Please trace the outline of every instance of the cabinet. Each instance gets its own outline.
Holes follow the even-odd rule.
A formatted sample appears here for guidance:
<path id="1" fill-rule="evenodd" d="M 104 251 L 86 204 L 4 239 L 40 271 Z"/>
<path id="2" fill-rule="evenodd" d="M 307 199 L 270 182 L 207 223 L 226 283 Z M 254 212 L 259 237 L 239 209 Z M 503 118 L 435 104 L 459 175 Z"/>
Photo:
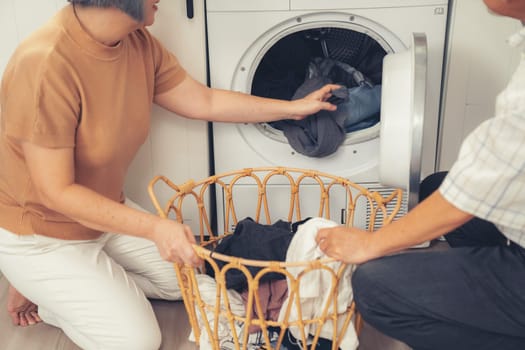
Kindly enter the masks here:
<path id="1" fill-rule="evenodd" d="M 493 116 L 495 100 L 499 92 L 503 90 L 516 67 L 520 56 L 520 50 L 507 45 L 506 39 L 521 27 L 521 23 L 517 20 L 489 13 L 483 2 L 478 0 L 454 0 L 452 4 L 451 18 L 449 23 L 448 44 L 443 90 L 442 115 L 440 125 L 440 139 L 438 147 L 438 170 L 448 170 L 456 159 L 463 139 L 478 125 L 483 121 Z"/>

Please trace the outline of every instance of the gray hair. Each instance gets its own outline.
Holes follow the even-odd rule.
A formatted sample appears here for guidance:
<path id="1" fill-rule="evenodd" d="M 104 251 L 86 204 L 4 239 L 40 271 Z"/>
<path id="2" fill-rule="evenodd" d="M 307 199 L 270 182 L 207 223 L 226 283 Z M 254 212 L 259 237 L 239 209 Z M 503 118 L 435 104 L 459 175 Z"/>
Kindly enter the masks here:
<path id="1" fill-rule="evenodd" d="M 101 7 L 103 8 L 114 7 L 119 9 L 138 21 L 142 21 L 144 18 L 144 4 L 143 0 L 68 0 L 70 3 L 88 7 Z"/>

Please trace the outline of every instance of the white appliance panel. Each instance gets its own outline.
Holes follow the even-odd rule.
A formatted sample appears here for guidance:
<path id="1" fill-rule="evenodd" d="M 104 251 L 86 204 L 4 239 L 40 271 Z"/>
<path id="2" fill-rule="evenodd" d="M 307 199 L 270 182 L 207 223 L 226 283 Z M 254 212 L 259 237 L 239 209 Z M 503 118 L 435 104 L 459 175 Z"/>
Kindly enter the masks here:
<path id="1" fill-rule="evenodd" d="M 385 56 L 383 67 L 383 90 L 381 106 L 381 119 L 379 175 L 382 185 L 406 189 L 409 194 L 408 203 L 409 209 L 417 204 L 418 200 L 422 151 L 427 72 L 427 49 L 426 38 L 424 34 L 419 33 L 414 34 L 413 43 L 410 50 Z M 404 91 L 399 95 L 397 91 Z"/>
<path id="2" fill-rule="evenodd" d="M 349 7 L 349 0 L 325 0 L 323 1 L 315 0 L 222 0 L 207 0 L 207 7 L 209 12 L 230 11 L 257 11 L 280 10 L 290 10 L 306 9 L 310 10 L 331 9 L 343 9 Z M 359 8 L 363 8 L 400 7 L 429 6 L 435 6 L 446 5 L 448 2 L 441 0 L 351 0 L 351 8 L 355 9 Z"/>
<path id="3" fill-rule="evenodd" d="M 325 27 L 346 29 L 365 33 L 376 41 L 388 55 L 412 52 L 405 55 L 413 66 L 413 33 L 422 33 L 427 42 L 426 75 L 423 97 L 419 94 L 408 94 L 408 102 L 412 105 L 403 107 L 407 120 L 412 120 L 415 110 L 424 117 L 424 122 L 415 120 L 419 124 L 409 130 L 412 140 L 416 129 L 420 131 L 419 157 L 422 161 L 417 167 L 420 178 L 434 171 L 442 70 L 448 1 L 417 0 L 327 0 L 323 1 L 295 0 L 267 3 L 256 0 L 208 0 L 208 27 L 211 86 L 250 93 L 255 71 L 266 53 L 276 42 L 290 34 L 309 29 Z M 310 158 L 295 152 L 288 144 L 282 133 L 266 124 L 237 124 L 213 123 L 215 172 L 220 173 L 242 168 L 274 165 L 315 169 L 347 178 L 366 187 L 379 187 L 379 169 L 381 136 L 390 131 L 383 129 L 383 113 L 382 109 L 381 123 L 370 128 L 349 134 L 346 140 L 333 155 L 322 158 Z M 398 149 L 397 157 L 409 159 L 397 180 L 396 186 L 408 188 L 414 187 L 406 176 L 414 173 L 413 153 L 406 144 Z M 407 100 L 407 89 L 389 89 L 389 101 Z M 417 104 L 424 111 L 419 111 L 413 106 L 414 95 L 424 99 Z M 335 213 L 344 208 L 344 199 L 341 208 L 334 209 Z M 219 192 L 218 201 L 220 207 L 221 196 Z"/>
<path id="4" fill-rule="evenodd" d="M 263 0 L 265 1 L 257 0 L 207 0 L 206 4 L 208 12 L 212 12 L 231 11 L 235 12 L 252 11 L 260 11 L 283 10 L 289 10 L 290 6 L 289 0 Z"/>
<path id="5" fill-rule="evenodd" d="M 413 32 L 426 33 L 428 45 L 427 101 L 425 113 L 422 176 L 426 176 L 434 171 L 443 55 L 446 18 L 446 7 L 440 3 L 437 7 L 425 6 L 393 8 L 353 9 L 343 9 L 336 12 L 298 11 L 239 12 L 222 12 L 208 13 L 208 17 L 211 84 L 214 87 L 250 92 L 251 83 L 249 75 L 253 70 L 253 62 L 264 54 L 268 42 L 287 32 L 309 25 L 308 21 L 292 24 L 298 18 L 310 17 L 311 23 L 316 22 L 338 26 L 353 25 L 353 21 L 348 21 L 349 14 L 365 19 L 371 36 L 378 35 L 380 40 L 384 40 L 394 53 L 410 47 Z M 265 157 L 260 157 L 250 146 L 246 147 L 246 138 L 252 139 L 258 132 L 247 132 L 248 136 L 243 136 L 241 130 L 257 127 L 252 125 L 240 126 L 214 124 L 215 148 L 215 164 L 217 172 L 226 171 L 252 165 L 246 163 L 268 165 L 268 158 L 273 158 L 275 151 L 269 138 L 264 137 L 267 143 L 263 149 L 273 150 Z M 359 176 L 355 179 L 360 181 L 359 172 L 337 169 L 340 158 L 334 154 L 334 161 L 315 159 L 298 161 L 297 165 L 302 167 L 309 162 L 322 170 L 344 176 Z M 301 159 L 289 146 L 287 152 L 278 151 L 289 156 L 288 162 L 292 164 Z M 232 141 L 241 154 L 237 157 L 231 157 L 231 148 L 221 146 Z M 375 153 L 372 145 L 360 147 Z M 270 164 L 283 165 L 282 161 L 276 160 Z M 353 166 L 361 167 L 362 163 L 359 159 Z M 244 86 L 240 82 L 244 74 Z M 327 167 L 325 163 L 334 164 Z M 346 23 L 341 20 L 344 16 Z"/>

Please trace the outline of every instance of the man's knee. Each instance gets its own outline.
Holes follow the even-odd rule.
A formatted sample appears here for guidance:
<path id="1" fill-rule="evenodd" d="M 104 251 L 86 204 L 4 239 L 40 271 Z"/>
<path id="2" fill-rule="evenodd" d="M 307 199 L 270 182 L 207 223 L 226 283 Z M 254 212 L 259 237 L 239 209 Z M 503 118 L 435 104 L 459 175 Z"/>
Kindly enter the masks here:
<path id="1" fill-rule="evenodd" d="M 447 174 L 447 172 L 438 172 L 429 175 L 421 182 L 419 192 L 419 201 L 422 201 L 439 188 Z"/>
<path id="2" fill-rule="evenodd" d="M 354 296 L 356 303 L 363 301 L 363 302 L 368 298 L 366 297 L 371 297 L 373 292 L 376 288 L 376 274 L 372 272 L 375 268 L 375 261 L 362 264 L 356 268 L 352 276 L 352 285 Z"/>
<path id="3" fill-rule="evenodd" d="M 381 308 L 381 305 L 388 305 L 392 300 L 391 285 L 397 283 L 396 273 L 392 271 L 392 266 L 390 266 L 388 259 L 377 259 L 360 265 L 354 272 L 352 278 L 352 286 L 357 309 L 364 317 L 372 315 L 377 310 Z"/>

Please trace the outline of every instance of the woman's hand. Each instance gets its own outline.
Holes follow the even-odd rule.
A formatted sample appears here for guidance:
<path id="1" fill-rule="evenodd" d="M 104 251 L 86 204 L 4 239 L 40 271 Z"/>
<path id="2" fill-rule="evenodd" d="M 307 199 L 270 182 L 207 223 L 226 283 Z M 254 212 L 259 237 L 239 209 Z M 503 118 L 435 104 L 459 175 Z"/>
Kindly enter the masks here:
<path id="1" fill-rule="evenodd" d="M 360 264 L 374 258 L 371 252 L 372 245 L 371 244 L 372 233 L 363 230 L 341 226 L 338 226 L 330 228 L 324 228 L 319 230 L 316 237 L 316 241 L 323 252 L 334 259 L 350 264 Z"/>
<path id="2" fill-rule="evenodd" d="M 191 244 L 196 244 L 196 241 L 190 227 L 172 220 L 166 219 L 160 221 L 156 226 L 152 235 L 152 239 L 156 245 L 163 259 L 171 262 L 180 263 L 184 263 L 196 267 L 202 265 L 202 261 L 196 254 Z"/>
<path id="3" fill-rule="evenodd" d="M 37 305 L 36 305 L 26 298 L 12 286 L 10 285 L 8 290 L 7 309 L 8 312 L 14 325 L 18 325 L 23 327 L 36 324 L 42 321 L 38 314 L 38 309 Z"/>
<path id="4" fill-rule="evenodd" d="M 321 110 L 334 111 L 338 108 L 336 106 L 326 101 L 328 99 L 332 96 L 332 91 L 340 88 L 342 86 L 334 84 L 328 84 L 317 90 L 312 92 L 306 96 L 304 98 L 292 101 L 297 112 L 291 115 L 289 119 L 299 120 L 303 119 L 308 116 L 316 113 Z"/>

